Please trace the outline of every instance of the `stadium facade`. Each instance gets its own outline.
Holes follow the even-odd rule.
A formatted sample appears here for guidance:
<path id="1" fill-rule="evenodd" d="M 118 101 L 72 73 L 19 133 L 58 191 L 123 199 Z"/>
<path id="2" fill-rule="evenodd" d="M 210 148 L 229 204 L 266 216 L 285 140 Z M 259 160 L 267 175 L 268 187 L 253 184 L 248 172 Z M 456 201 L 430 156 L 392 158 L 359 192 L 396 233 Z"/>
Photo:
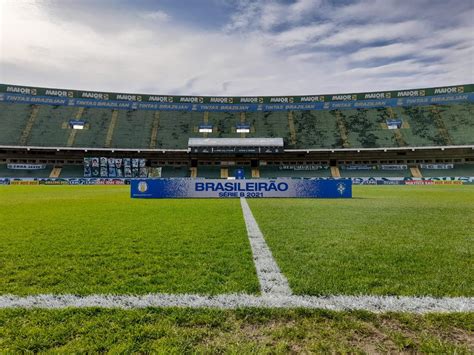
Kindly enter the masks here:
<path id="1" fill-rule="evenodd" d="M 226 178 L 243 169 L 245 177 L 317 177 L 390 176 L 419 178 L 426 176 L 474 176 L 474 84 L 392 91 L 323 95 L 259 97 L 223 97 L 150 95 L 17 86 L 0 83 L 0 177 L 83 177 L 84 162 L 96 157 L 111 159 L 134 159 L 150 168 L 160 168 L 159 175 L 166 177 L 190 177 Z"/>

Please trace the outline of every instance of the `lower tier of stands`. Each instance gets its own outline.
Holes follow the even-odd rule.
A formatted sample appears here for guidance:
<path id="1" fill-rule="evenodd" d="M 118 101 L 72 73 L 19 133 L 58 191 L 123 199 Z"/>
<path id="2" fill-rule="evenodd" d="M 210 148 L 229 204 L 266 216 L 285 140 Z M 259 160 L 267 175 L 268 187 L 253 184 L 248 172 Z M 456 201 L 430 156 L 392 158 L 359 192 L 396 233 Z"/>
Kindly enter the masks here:
<path id="1" fill-rule="evenodd" d="M 200 165 L 194 168 L 186 166 L 164 166 L 161 170 L 161 177 L 166 178 L 181 178 L 190 177 L 214 179 L 231 177 L 235 177 L 239 174 L 237 170 L 242 170 L 246 179 L 255 178 L 275 178 L 279 177 L 298 178 L 322 178 L 335 177 L 334 172 L 329 167 L 301 166 L 284 166 L 270 165 L 251 168 L 250 166 L 242 166 L 222 167 L 218 165 Z M 401 170 L 383 170 L 379 167 L 365 170 L 359 169 L 350 170 L 341 168 L 336 169 L 342 178 L 359 177 L 466 177 L 474 176 L 474 164 L 455 164 L 453 168 L 443 169 L 429 169 L 417 167 L 422 176 L 412 176 L 413 170 L 408 168 Z M 83 177 L 83 169 L 82 165 L 72 165 L 54 166 L 48 165 L 43 169 L 28 170 L 22 169 L 9 169 L 6 164 L 0 164 L 0 178 L 46 178 L 50 177 L 69 178 L 79 178 Z"/>

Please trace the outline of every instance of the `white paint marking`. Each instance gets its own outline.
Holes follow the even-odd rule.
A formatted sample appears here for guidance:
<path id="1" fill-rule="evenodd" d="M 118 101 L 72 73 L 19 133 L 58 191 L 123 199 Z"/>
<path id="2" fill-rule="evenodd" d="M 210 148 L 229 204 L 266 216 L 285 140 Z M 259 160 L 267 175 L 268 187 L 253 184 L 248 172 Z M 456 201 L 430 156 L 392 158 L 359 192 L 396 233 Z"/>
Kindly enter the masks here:
<path id="1" fill-rule="evenodd" d="M 263 295 L 275 295 L 288 296 L 292 294 L 286 278 L 281 272 L 268 247 L 256 221 L 245 198 L 240 198 L 241 205 L 249 239 L 253 255 L 253 258 L 260 284 L 260 288 Z"/>
<path id="2" fill-rule="evenodd" d="M 46 294 L 22 297 L 11 295 L 0 296 L 0 309 L 11 308 L 26 308 L 59 309 L 72 307 L 81 308 L 91 307 L 127 309 L 153 307 L 178 307 L 232 309 L 249 307 L 270 308 L 300 308 L 321 309 L 337 311 L 362 310 L 378 313 L 390 312 L 428 313 L 433 312 L 474 312 L 474 298 L 470 297 L 443 298 L 423 297 L 369 296 L 294 296 L 270 295 L 262 296 L 239 294 L 227 294 L 211 296 L 187 294 L 162 294 L 132 295 L 90 295 L 86 296 L 66 295 L 50 295 Z"/>

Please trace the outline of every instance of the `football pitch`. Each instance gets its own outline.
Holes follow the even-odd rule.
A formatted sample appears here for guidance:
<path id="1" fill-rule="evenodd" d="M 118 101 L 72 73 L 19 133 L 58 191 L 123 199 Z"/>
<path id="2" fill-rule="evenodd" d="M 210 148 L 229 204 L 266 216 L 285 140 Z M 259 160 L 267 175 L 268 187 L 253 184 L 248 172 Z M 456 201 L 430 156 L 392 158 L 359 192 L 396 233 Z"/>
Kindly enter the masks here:
<path id="1" fill-rule="evenodd" d="M 17 297 L 73 295 L 78 298 L 96 295 L 145 296 L 152 294 L 191 295 L 198 297 L 219 297 L 223 295 L 243 295 L 257 301 L 262 295 L 261 271 L 266 258 L 255 253 L 239 199 L 203 200 L 150 200 L 130 199 L 128 186 L 1 186 L 0 191 L 0 295 Z M 293 295 L 326 297 L 339 296 L 463 297 L 472 300 L 474 290 L 474 186 L 354 186 L 353 200 L 296 199 L 256 199 L 247 201 L 272 257 Z M 30 309 L 22 308 L 0 310 L 0 349 L 23 350 L 150 350 L 154 349 L 184 351 L 207 344 L 202 350 L 265 350 L 267 345 L 277 343 L 282 352 L 293 351 L 294 342 L 313 327 L 321 330 L 319 334 L 305 343 L 302 351 L 346 351 L 354 348 L 371 352 L 366 346 L 368 339 L 378 344 L 376 350 L 468 351 L 473 349 L 473 313 L 429 314 L 389 313 L 375 314 L 362 311 L 331 312 L 327 310 L 220 307 L 237 309 L 182 308 L 104 309 L 92 308 Z M 120 328 L 116 335 L 122 347 L 114 347 L 113 335 L 104 335 L 100 323 Z M 150 336 L 133 341 L 133 334 L 144 328 L 150 330 Z M 85 323 L 93 331 L 87 335 L 75 326 Z M 192 334 L 188 343 L 179 341 L 178 334 Z M 230 335 L 233 328 L 241 329 L 242 339 Z M 420 327 L 434 331 L 415 335 Z M 372 338 L 378 332 L 384 335 L 376 341 Z M 104 336 L 106 340 L 100 349 L 100 340 Z M 343 330 L 354 329 L 352 336 Z"/>

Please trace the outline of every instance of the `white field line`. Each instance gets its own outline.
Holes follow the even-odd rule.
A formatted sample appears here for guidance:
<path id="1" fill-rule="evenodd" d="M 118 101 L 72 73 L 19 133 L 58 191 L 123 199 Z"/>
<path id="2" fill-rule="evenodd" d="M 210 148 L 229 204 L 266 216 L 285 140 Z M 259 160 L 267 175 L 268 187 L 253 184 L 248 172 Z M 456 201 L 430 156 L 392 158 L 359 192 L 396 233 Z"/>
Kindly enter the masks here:
<path id="1" fill-rule="evenodd" d="M 11 295 L 0 296 L 0 309 L 13 308 L 26 308 L 59 309 L 74 307 L 79 308 L 91 307 L 129 309 L 135 308 L 158 307 L 216 308 L 221 309 L 237 309 L 249 307 L 270 308 L 298 308 L 321 309 L 337 311 L 356 310 L 363 310 L 377 313 L 386 312 L 398 312 L 423 313 L 438 312 L 442 313 L 449 312 L 474 312 L 474 298 L 470 297 L 445 298 L 419 297 L 371 296 L 298 296 L 267 295 L 261 296 L 238 294 L 227 294 L 211 296 L 186 294 L 173 294 L 121 295 L 90 295 L 86 296 L 66 295 L 54 295 L 46 294 L 22 297 Z"/>
<path id="2" fill-rule="evenodd" d="M 127 309 L 153 307 L 176 307 L 199 308 L 236 309 L 249 307 L 268 308 L 297 308 L 320 309 L 337 311 L 354 310 L 364 310 L 378 313 L 385 312 L 436 313 L 455 312 L 474 312 L 474 297 L 455 297 L 451 298 L 378 296 L 345 296 L 341 295 L 327 296 L 300 296 L 292 295 L 286 279 L 280 271 L 269 249 L 245 199 L 241 199 L 241 203 L 249 238 L 262 291 L 262 296 L 239 294 L 224 294 L 211 296 L 190 294 L 157 294 L 135 295 L 114 295 L 100 294 L 83 296 L 42 294 L 22 297 L 13 295 L 0 295 L 0 309 L 15 308 L 39 308 L 44 309 L 83 308 L 90 307 Z"/>
<path id="3" fill-rule="evenodd" d="M 281 272 L 268 247 L 256 221 L 245 198 L 240 198 L 241 205 L 248 235 L 253 255 L 253 258 L 260 285 L 260 288 L 263 295 L 275 295 L 288 296 L 292 294 L 286 278 Z"/>

